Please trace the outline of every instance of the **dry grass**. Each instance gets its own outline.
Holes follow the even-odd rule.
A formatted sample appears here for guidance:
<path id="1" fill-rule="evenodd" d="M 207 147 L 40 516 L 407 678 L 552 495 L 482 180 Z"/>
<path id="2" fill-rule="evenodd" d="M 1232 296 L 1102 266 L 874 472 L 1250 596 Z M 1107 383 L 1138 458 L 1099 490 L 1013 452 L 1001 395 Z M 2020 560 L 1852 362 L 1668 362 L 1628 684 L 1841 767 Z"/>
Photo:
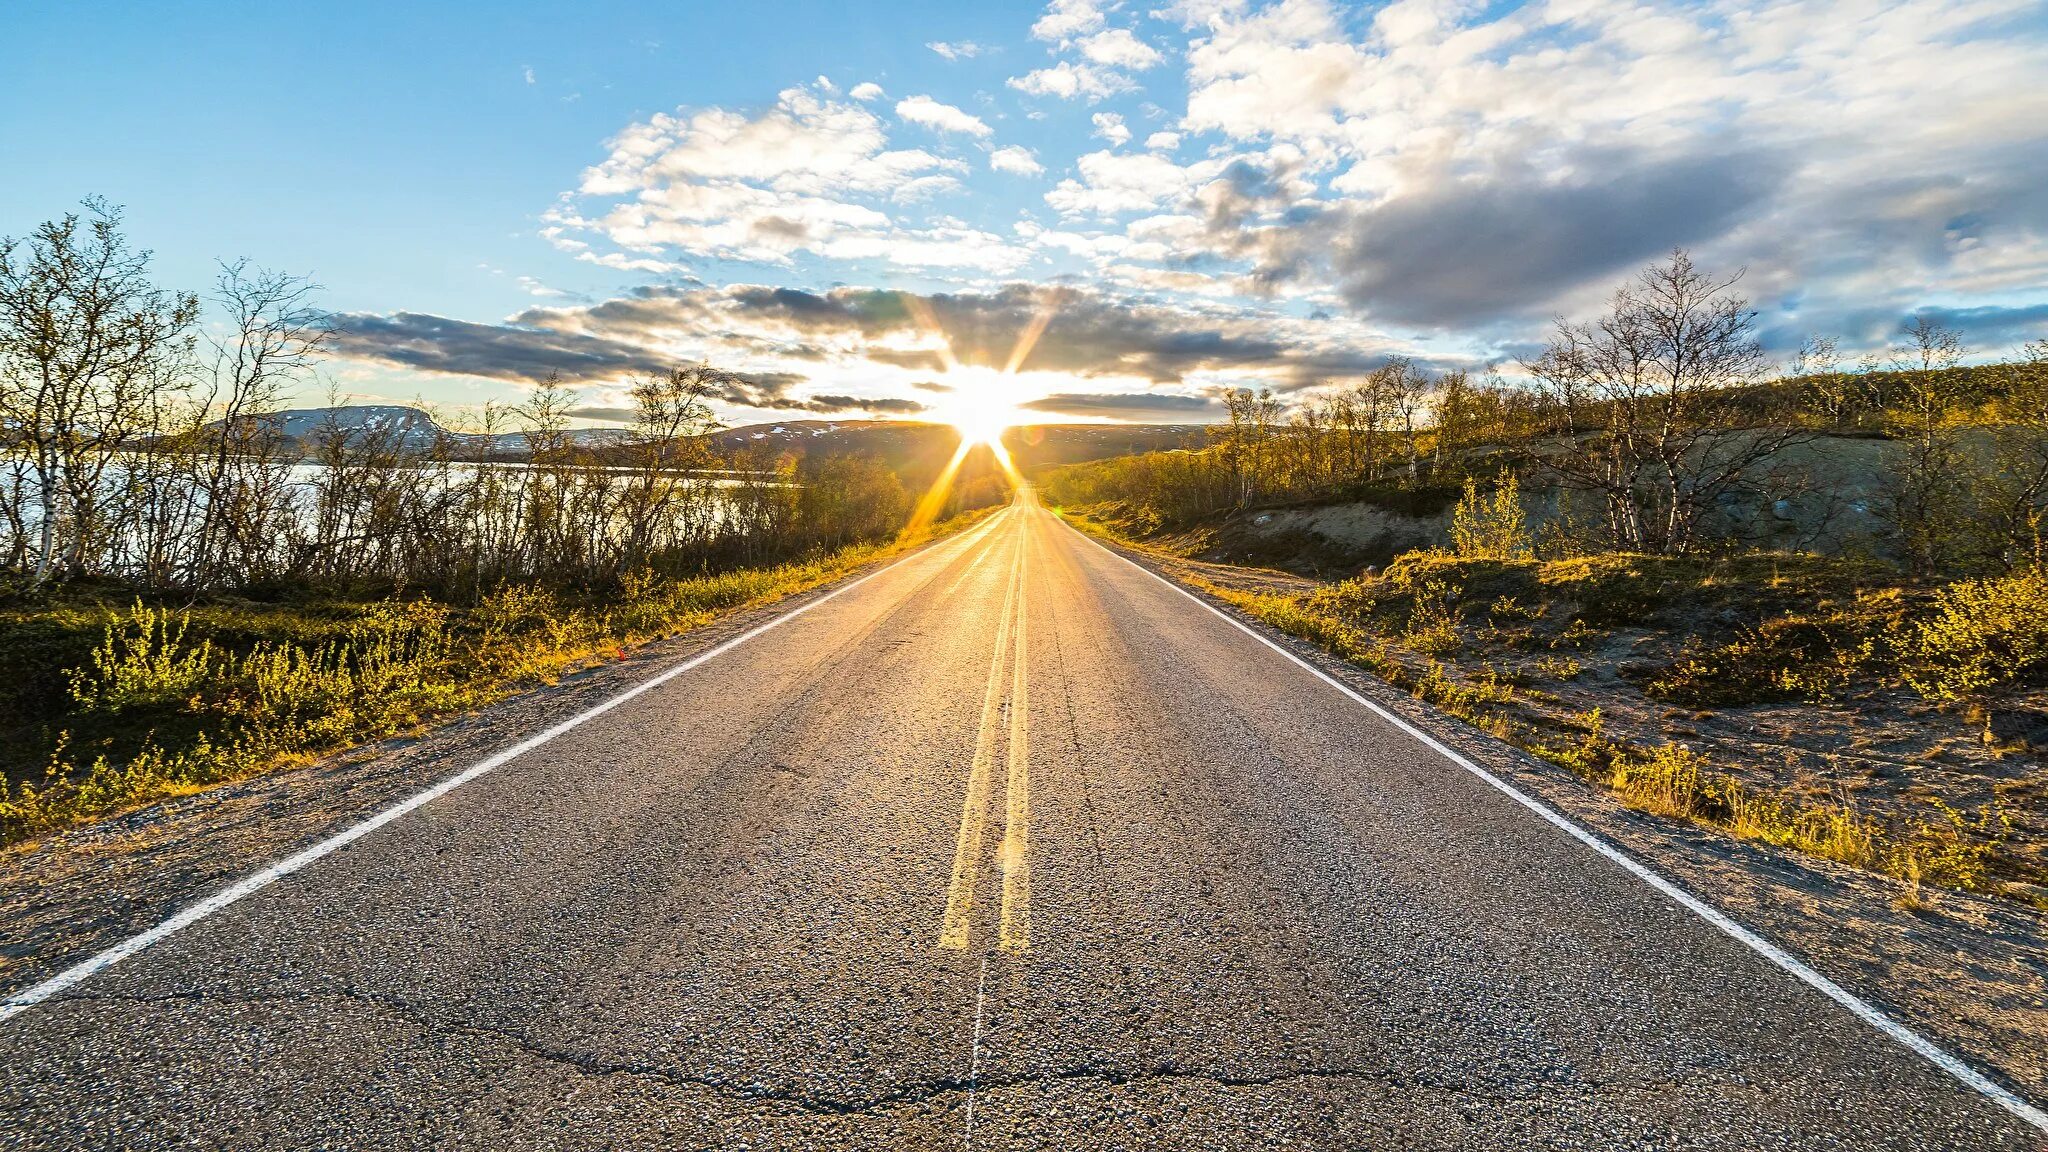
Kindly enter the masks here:
<path id="1" fill-rule="evenodd" d="M 423 598 L 360 605 L 341 620 L 296 620 L 251 643 L 228 620 L 247 626 L 248 609 L 219 618 L 140 604 L 104 618 L 100 642 L 87 659 L 64 673 L 68 691 L 41 770 L 0 787 L 0 844 L 25 840 L 153 801 L 200 791 L 219 783 L 323 756 L 359 743 L 410 731 L 588 666 L 620 658 L 637 645 L 690 631 L 720 617 L 817 587 L 979 518 L 976 513 L 906 541 L 857 545 L 797 563 L 676 580 L 641 575 L 628 578 L 619 594 L 592 603 L 530 585 L 506 585 L 465 610 Z"/>
<path id="2" fill-rule="evenodd" d="M 1305 595 L 1261 594 L 1182 577 L 1253 617 L 1300 637 L 1488 733 L 1569 769 L 1638 810 L 1900 878 L 1917 894 L 1922 885 L 2025 897 L 2039 889 L 2007 882 L 2024 867 L 2005 854 L 2014 829 L 2009 813 L 1995 802 L 1965 813 L 1935 795 L 1877 812 L 1777 771 L 1715 759 L 1728 749 L 1702 750 L 1679 740 L 1617 736 L 1598 707 L 1574 714 L 1537 682 L 1624 697 L 1640 688 L 1617 676 L 1609 638 L 1615 629 L 1638 639 L 1676 635 L 1690 620 L 1704 618 L 1730 638 L 1714 645 L 1688 645 L 1675 659 L 1642 673 L 1641 694 L 1686 705 L 1660 721 L 1668 732 L 1718 709 L 1770 700 L 1820 701 L 1887 685 L 1896 696 L 1916 669 L 1958 668 L 1951 681 L 1977 683 L 1991 667 L 2001 684 L 2037 667 L 2032 584 L 1992 589 L 1975 586 L 1910 603 L 1894 588 L 1867 588 L 1862 569 L 1803 557 L 1712 564 L 1629 556 L 1597 556 L 1546 562 L 1422 552 L 1399 557 L 1383 574 L 1323 586 Z M 1720 626 L 1733 604 L 1763 616 L 1744 626 Z M 1605 666 L 1602 685 L 1582 683 L 1592 665 Z M 1490 651 L 1508 658 L 1505 668 L 1486 662 Z"/>

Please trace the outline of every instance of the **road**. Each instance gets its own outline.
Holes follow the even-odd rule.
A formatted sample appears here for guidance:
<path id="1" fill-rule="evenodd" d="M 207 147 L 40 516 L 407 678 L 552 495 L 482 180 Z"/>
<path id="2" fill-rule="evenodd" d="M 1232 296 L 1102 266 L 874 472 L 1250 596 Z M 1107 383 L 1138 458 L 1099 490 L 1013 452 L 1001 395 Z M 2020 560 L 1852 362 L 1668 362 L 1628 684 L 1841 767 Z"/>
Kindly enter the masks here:
<path id="1" fill-rule="evenodd" d="M 0 1023 L 0 1147 L 13 1148 L 1642 1148 L 2038 1148 L 2040 1133 L 1630 872 L 1198 603 L 1026 501 L 598 714 Z"/>

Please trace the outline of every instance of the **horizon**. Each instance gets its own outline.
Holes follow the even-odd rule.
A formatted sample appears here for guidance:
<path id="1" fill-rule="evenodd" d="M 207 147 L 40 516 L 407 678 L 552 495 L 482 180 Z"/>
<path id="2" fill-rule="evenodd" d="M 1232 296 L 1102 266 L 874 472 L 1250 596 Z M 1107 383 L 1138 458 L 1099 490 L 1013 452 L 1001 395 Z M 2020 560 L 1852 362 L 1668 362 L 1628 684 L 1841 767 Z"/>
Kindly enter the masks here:
<path id="1" fill-rule="evenodd" d="M 738 374 L 716 404 L 724 423 L 907 418 L 956 423 L 1210 423 L 1224 388 L 1269 387 L 1286 397 L 1405 356 L 1438 369 L 1514 363 L 1556 316 L 1586 316 L 1633 271 L 1678 246 L 1721 275 L 1742 271 L 1767 350 L 1782 360 L 1809 334 L 1838 338 L 1846 357 L 1883 348 L 1906 318 L 1928 314 L 1961 331 L 1976 359 L 2001 356 L 2048 324 L 2048 16 L 2029 3 L 1631 7 L 1617 4 L 1473 6 L 1188 0 L 1161 5 L 1060 1 L 958 9 L 897 4 L 885 16 L 816 5 L 794 20 L 607 4 L 564 26 L 536 8 L 412 10 L 379 4 L 338 17 L 238 6 L 223 17 L 79 4 L 10 16 L 27 64 L 1 82 L 0 132 L 37 160 L 0 191 L 0 235 L 19 236 L 95 194 L 126 208 L 126 229 L 166 286 L 204 291 L 220 259 L 310 276 L 342 324 L 325 381 L 344 401 L 464 408 L 515 401 L 552 371 L 576 389 L 579 424 L 617 423 L 629 374 L 695 360 Z"/>

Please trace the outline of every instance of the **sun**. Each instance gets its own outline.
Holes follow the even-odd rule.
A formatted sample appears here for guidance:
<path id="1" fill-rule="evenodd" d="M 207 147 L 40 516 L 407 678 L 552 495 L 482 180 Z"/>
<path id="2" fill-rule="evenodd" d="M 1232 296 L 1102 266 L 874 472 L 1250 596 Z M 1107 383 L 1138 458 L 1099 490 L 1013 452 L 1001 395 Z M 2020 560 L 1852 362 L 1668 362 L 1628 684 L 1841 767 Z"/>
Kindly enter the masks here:
<path id="1" fill-rule="evenodd" d="M 1027 413 L 1020 405 L 1030 398 L 1027 385 L 1014 374 L 978 368 L 957 367 L 945 377 L 952 390 L 934 415 L 956 428 L 965 446 L 987 444 L 999 447 L 1001 436 L 1007 429 L 1027 421 Z"/>

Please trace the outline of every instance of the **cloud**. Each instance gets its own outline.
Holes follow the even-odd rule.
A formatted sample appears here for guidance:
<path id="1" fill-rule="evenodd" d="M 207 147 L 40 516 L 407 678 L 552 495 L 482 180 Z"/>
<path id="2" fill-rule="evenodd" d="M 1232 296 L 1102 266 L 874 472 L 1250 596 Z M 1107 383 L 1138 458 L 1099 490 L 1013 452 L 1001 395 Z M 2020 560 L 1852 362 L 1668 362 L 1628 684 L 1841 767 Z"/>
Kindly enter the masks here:
<path id="1" fill-rule="evenodd" d="M 883 97 L 885 93 L 881 86 L 873 82 L 862 82 L 854 86 L 847 94 L 853 99 L 865 102 L 869 102 Z"/>
<path id="2" fill-rule="evenodd" d="M 1207 397 L 1167 393 L 1056 393 L 1018 405 L 1025 410 L 1067 415 L 1126 419 L 1141 416 L 1165 416 L 1185 419 L 1215 414 L 1217 404 Z"/>
<path id="3" fill-rule="evenodd" d="M 1162 156 L 1148 153 L 1126 154 L 1103 151 L 1082 155 L 1076 163 L 1080 178 L 1063 180 L 1045 196 L 1046 202 L 1063 215 L 1112 215 L 1126 212 L 1145 211 L 1173 203 L 1191 195 L 1198 182 L 1217 168 L 1213 162 L 1185 168 Z"/>
<path id="4" fill-rule="evenodd" d="M 1602 286 L 1673 248 L 1711 238 L 1770 193 L 1783 177 L 1784 164 L 1764 154 L 1709 154 L 1665 159 L 1601 151 L 1582 154 L 1571 178 L 1556 179 L 1519 171 L 1475 181 L 1450 180 L 1333 218 L 1333 264 L 1346 299 L 1376 316 L 1438 328 L 1480 324 L 1515 313 L 1539 313 L 1562 293 L 1580 285 Z"/>
<path id="5" fill-rule="evenodd" d="M 1150 150 L 1170 151 L 1177 150 L 1182 142 L 1182 134 L 1172 131 L 1157 131 L 1148 135 L 1144 145 Z"/>
<path id="6" fill-rule="evenodd" d="M 996 236 L 952 221 L 911 228 L 900 225 L 886 207 L 955 190 L 967 164 L 919 149 L 890 149 L 883 122 L 868 108 L 815 87 L 782 91 L 773 107 L 752 116 L 722 108 L 684 109 L 632 125 L 613 139 L 608 159 L 586 171 L 579 189 L 544 215 L 543 235 L 564 250 L 596 252 L 590 237 L 602 238 L 614 251 L 589 257 L 672 265 L 671 251 L 706 258 L 785 264 L 801 253 L 834 260 L 880 261 L 903 267 L 947 267 L 999 272 L 1015 268 L 1030 255 Z M 979 119 L 921 96 L 897 105 L 907 115 L 947 129 L 989 134 Z"/>
<path id="7" fill-rule="evenodd" d="M 1038 39 L 1064 44 L 1077 36 L 1100 28 L 1104 22 L 1104 14 L 1096 0 L 1051 0 L 1046 11 L 1031 27 L 1031 35 Z"/>
<path id="8" fill-rule="evenodd" d="M 922 125 L 941 132 L 962 133 L 982 138 L 990 137 L 994 131 L 979 118 L 956 107 L 939 102 L 926 95 L 916 95 L 899 102 L 895 106 L 896 114 L 905 121 Z"/>
<path id="9" fill-rule="evenodd" d="M 975 57 L 986 51 L 985 47 L 972 41 L 947 42 L 935 41 L 927 43 L 926 47 L 948 61 L 956 61 Z"/>
<path id="10" fill-rule="evenodd" d="M 1196 312 L 1073 287 L 1046 289 L 1024 283 L 987 291 L 931 294 L 919 298 L 959 364 L 1002 368 L 1023 332 L 1048 308 L 1052 317 L 1019 370 L 1057 372 L 1086 377 L 1121 377 L 1173 384 L 1202 373 L 1248 374 L 1298 383 L 1315 377 L 1359 375 L 1384 362 L 1393 352 L 1385 342 L 1366 339 L 1344 325 L 1284 320 L 1257 314 Z M 825 292 L 751 286 L 692 294 L 688 299 L 732 327 L 766 326 L 805 339 L 860 337 L 872 344 L 928 335 L 904 292 L 839 287 Z M 867 352 L 870 358 L 901 356 L 899 349 Z"/>
<path id="11" fill-rule="evenodd" d="M 1095 64 L 1132 71 L 1141 71 L 1157 65 L 1164 59 L 1157 50 L 1139 40 L 1128 29 L 1109 29 L 1079 40 L 1078 46 L 1084 58 Z"/>
<path id="12" fill-rule="evenodd" d="M 522 66 L 522 74 L 525 84 L 530 85 L 536 84 L 536 77 L 532 66 Z"/>
<path id="13" fill-rule="evenodd" d="M 1032 71 L 1022 76 L 1008 78 L 1009 86 L 1029 95 L 1046 96 L 1064 99 L 1084 98 L 1092 102 L 1130 90 L 1135 86 L 1128 78 L 1114 71 L 1060 60 L 1056 65 Z"/>
<path id="14" fill-rule="evenodd" d="M 847 395 L 815 395 L 797 405 L 803 410 L 825 413 L 852 411 L 864 411 L 894 415 L 909 415 L 928 410 L 928 405 L 909 399 L 862 397 Z"/>
<path id="15" fill-rule="evenodd" d="M 990 169 L 1026 176 L 1043 175 L 1044 169 L 1031 149 L 1013 145 L 995 149 L 989 156 Z"/>
<path id="16" fill-rule="evenodd" d="M 539 330 L 525 326 L 478 324 L 419 313 L 401 312 L 386 316 L 363 313 L 338 314 L 331 320 L 335 330 L 328 346 L 339 356 L 425 371 L 531 383 L 556 375 L 569 382 L 612 380 L 634 373 L 663 370 L 671 362 L 638 343 L 567 332 Z"/>
<path id="17" fill-rule="evenodd" d="M 1284 270 L 1300 293 L 1332 288 L 1379 316 L 1428 324 L 1477 324 L 1584 303 L 1589 277 L 1612 277 L 1629 264 L 1681 243 L 1718 267 L 1749 266 L 1752 292 L 1798 294 L 1810 313 L 1848 317 L 1850 302 L 1903 312 L 1927 300 L 2029 292 L 2048 278 L 2048 24 L 2027 0 L 1856 7 L 1814 3 L 1647 5 L 1618 0 L 1511 6 L 1397 0 L 1360 19 L 1325 0 L 1209 4 L 1196 0 L 1154 13 L 1203 30 L 1187 50 L 1188 103 L 1177 129 L 1289 156 L 1309 193 L 1239 218 L 1244 235 L 1232 241 L 1213 231 L 1172 261 L 1242 260 L 1255 278 Z M 1336 258 L 1326 267 L 1272 259 L 1285 245 L 1274 233 L 1288 214 L 1329 227 Z M 1481 285 L 1475 259 L 1502 266 L 1497 284 Z M 1422 258 L 1424 244 L 1445 244 L 1441 263 Z"/>
<path id="18" fill-rule="evenodd" d="M 1131 139 L 1131 132 L 1125 124 L 1122 115 L 1115 113 L 1104 112 L 1093 114 L 1094 135 L 1107 141 L 1113 146 L 1121 146 Z"/>

